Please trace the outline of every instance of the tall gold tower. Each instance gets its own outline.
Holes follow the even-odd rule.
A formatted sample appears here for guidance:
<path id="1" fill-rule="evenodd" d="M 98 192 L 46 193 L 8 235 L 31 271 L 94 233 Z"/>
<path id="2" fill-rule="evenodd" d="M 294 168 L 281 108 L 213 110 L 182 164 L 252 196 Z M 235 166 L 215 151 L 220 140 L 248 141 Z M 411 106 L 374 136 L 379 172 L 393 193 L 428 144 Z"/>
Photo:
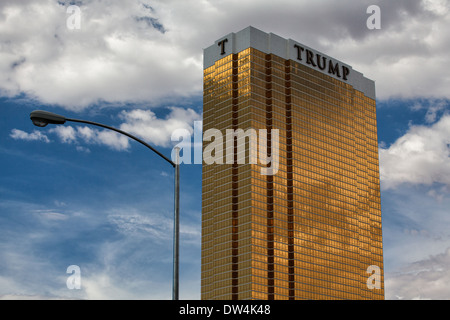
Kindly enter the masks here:
<path id="1" fill-rule="evenodd" d="M 242 152 L 238 144 L 238 137 L 211 152 L 208 140 L 219 145 L 218 137 L 204 136 L 204 156 L 202 179 L 202 257 L 201 298 L 207 299 L 384 299 L 382 238 L 375 91 L 374 83 L 346 64 L 290 39 L 286 39 L 249 27 L 239 32 L 226 35 L 204 50 L 204 105 L 203 132 L 221 132 L 226 138 L 227 130 L 262 133 L 266 130 L 267 134 L 257 136 L 258 144 L 251 143 L 248 134 L 245 145 L 245 161 L 236 161 Z M 259 159 L 252 161 L 264 147 L 272 163 Z M 223 161 L 207 161 L 205 154 L 209 154 L 217 160 L 223 150 Z M 271 174 L 262 171 L 269 166 L 276 169 Z"/>

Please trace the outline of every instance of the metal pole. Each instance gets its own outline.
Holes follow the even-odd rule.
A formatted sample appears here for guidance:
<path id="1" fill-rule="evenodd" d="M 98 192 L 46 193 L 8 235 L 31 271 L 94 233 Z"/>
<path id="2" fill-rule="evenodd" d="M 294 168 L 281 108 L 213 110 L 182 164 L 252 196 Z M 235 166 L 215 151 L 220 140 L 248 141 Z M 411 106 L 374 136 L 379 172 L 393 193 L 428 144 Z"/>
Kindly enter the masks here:
<path id="1" fill-rule="evenodd" d="M 121 130 L 114 127 L 91 121 L 77 119 L 73 119 L 67 118 L 64 120 L 68 121 L 82 123 L 93 125 L 105 128 L 119 133 L 125 135 L 134 140 L 142 144 L 157 154 L 172 165 L 174 167 L 175 167 L 175 163 L 169 159 L 153 147 L 142 140 L 126 132 Z"/>
<path id="2" fill-rule="evenodd" d="M 179 161 L 180 163 L 179 154 L 180 150 L 179 146 L 174 148 L 175 154 L 175 179 L 174 202 L 174 251 L 173 264 L 174 262 L 173 271 L 173 300 L 179 300 Z"/>
<path id="3" fill-rule="evenodd" d="M 108 129 L 112 130 L 125 135 L 137 141 L 146 146 L 163 158 L 173 166 L 175 170 L 175 179 L 174 202 L 174 222 L 173 265 L 173 287 L 172 300 L 179 300 L 179 163 L 180 161 L 179 156 L 180 148 L 175 146 L 174 150 L 175 154 L 174 161 L 172 161 L 148 144 L 140 139 L 128 133 L 116 128 L 102 124 L 90 121 L 75 119 L 68 119 L 67 117 L 66 121 L 78 122 L 83 123 L 99 126 Z"/>
<path id="4" fill-rule="evenodd" d="M 65 118 L 65 117 L 44 111 L 36 110 L 31 113 L 30 117 L 34 124 L 40 126 L 45 126 L 49 123 L 58 124 L 63 124 L 67 121 L 69 121 L 88 124 L 97 126 L 112 130 L 129 137 L 146 146 L 172 165 L 175 170 L 175 179 L 174 202 L 174 221 L 173 268 L 173 289 L 172 296 L 173 300 L 178 300 L 179 296 L 179 163 L 180 161 L 179 157 L 180 147 L 174 147 L 175 155 L 175 162 L 174 162 L 162 154 L 144 141 L 126 132 L 110 126 L 95 122 L 85 120 Z M 39 120 L 36 124 L 35 120 Z"/>

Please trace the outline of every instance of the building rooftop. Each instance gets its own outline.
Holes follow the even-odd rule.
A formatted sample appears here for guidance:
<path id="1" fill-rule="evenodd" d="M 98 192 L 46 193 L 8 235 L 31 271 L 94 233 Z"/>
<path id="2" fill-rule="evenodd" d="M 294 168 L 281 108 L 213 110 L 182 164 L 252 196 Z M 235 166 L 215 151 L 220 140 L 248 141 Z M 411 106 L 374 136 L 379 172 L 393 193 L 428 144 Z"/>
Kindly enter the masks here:
<path id="1" fill-rule="evenodd" d="M 365 77 L 362 73 L 355 70 L 349 65 L 336 59 L 291 39 L 286 39 L 272 33 L 267 33 L 251 26 L 235 33 L 231 33 L 218 39 L 214 44 L 204 49 L 204 67 L 205 69 L 211 66 L 226 55 L 233 53 L 237 53 L 251 47 L 265 53 L 276 55 L 287 60 L 293 60 L 304 65 L 351 85 L 357 90 L 362 92 L 369 98 L 375 99 L 375 82 Z"/>

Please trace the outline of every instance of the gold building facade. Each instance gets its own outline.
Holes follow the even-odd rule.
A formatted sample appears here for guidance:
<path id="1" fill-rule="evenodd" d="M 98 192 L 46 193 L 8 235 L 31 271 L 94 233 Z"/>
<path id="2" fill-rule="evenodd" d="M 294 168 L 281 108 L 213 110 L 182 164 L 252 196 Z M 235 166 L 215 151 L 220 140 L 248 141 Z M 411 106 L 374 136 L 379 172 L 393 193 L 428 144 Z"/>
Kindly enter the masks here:
<path id="1" fill-rule="evenodd" d="M 223 154 L 223 161 L 211 162 L 204 158 L 202 180 L 202 256 L 201 298 L 209 299 L 384 299 L 382 238 L 375 95 L 374 83 L 345 64 L 298 43 L 250 27 L 220 39 L 213 45 L 205 50 L 203 132 L 214 130 L 222 132 L 225 138 L 227 130 L 267 130 L 267 135 L 258 135 L 258 145 L 246 140 L 245 161 L 236 161 L 239 156 L 238 139 L 223 145 L 223 149 L 208 150 L 208 141 L 218 137 L 204 137 L 204 150 L 217 159 Z M 262 174 L 264 168 L 275 165 L 260 160 L 252 161 L 262 145 L 276 163 L 276 170 L 271 174 Z M 232 157 L 232 163 L 225 161 L 225 157 Z M 274 160 L 275 151 L 279 157 Z"/>

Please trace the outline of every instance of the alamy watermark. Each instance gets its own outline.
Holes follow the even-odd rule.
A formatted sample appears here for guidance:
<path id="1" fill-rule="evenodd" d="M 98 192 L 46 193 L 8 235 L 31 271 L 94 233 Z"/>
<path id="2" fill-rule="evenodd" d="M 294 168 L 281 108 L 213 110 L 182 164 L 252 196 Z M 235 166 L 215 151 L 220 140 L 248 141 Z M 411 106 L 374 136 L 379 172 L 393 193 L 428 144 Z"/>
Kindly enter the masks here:
<path id="1" fill-rule="evenodd" d="M 66 12 L 69 15 L 66 20 L 66 27 L 70 30 L 77 30 L 81 29 L 81 10 L 79 6 L 75 5 L 71 5 L 67 7 Z"/>
<path id="2" fill-rule="evenodd" d="M 273 175 L 277 174 L 279 167 L 279 129 L 274 129 L 270 130 L 264 129 L 228 129 L 224 130 L 214 129 L 208 129 L 202 135 L 201 125 L 202 121 L 194 121 L 194 141 L 192 145 L 192 136 L 189 130 L 185 129 L 178 129 L 172 132 L 171 140 L 180 142 L 172 149 L 172 161 L 176 162 L 175 157 L 175 148 L 179 148 L 181 153 L 179 159 L 178 164 L 202 164 L 203 162 L 208 165 L 211 164 L 261 164 L 260 174 L 265 175 Z M 194 151 L 193 162 L 192 159 L 192 148 Z M 207 142 L 203 148 L 202 143 Z"/>
<path id="3" fill-rule="evenodd" d="M 379 266 L 375 265 L 371 265 L 367 268 L 366 272 L 371 275 L 367 278 L 366 284 L 368 289 L 381 289 L 381 269 Z"/>
<path id="4" fill-rule="evenodd" d="M 71 265 L 67 268 L 66 273 L 71 274 L 68 278 L 67 277 L 66 284 L 67 288 L 71 290 L 76 289 L 81 289 L 81 270 L 79 266 L 77 265 Z"/>
<path id="5" fill-rule="evenodd" d="M 366 25 L 369 30 L 380 29 L 381 29 L 381 10 L 379 6 L 375 5 L 371 5 L 367 8 L 366 12 L 367 14 L 371 14 L 368 18 L 366 22 Z"/>
<path id="6" fill-rule="evenodd" d="M 67 7 L 66 12 L 69 15 L 66 20 L 66 27 L 70 30 L 77 30 L 81 29 L 81 10 L 79 6 L 75 5 L 71 5 Z M 377 5 L 371 5 L 366 8 L 366 13 L 371 15 L 366 19 L 366 25 L 369 30 L 381 29 L 381 8 Z M 222 49 L 222 53 L 224 48 L 224 42 L 222 42 Z"/>

